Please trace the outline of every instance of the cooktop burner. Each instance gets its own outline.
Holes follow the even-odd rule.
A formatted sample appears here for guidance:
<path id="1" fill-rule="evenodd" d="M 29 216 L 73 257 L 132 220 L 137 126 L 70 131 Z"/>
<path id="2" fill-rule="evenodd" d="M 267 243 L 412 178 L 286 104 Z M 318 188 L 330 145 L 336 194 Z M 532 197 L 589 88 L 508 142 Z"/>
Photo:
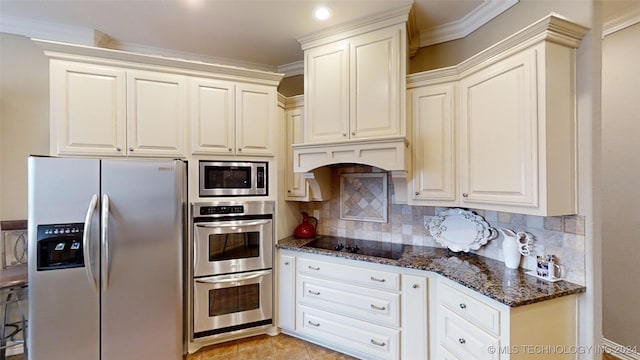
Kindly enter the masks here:
<path id="1" fill-rule="evenodd" d="M 353 239 L 340 237 L 326 236 L 320 236 L 309 242 L 304 247 L 318 248 L 323 249 L 351 253 L 397 260 L 401 258 L 404 251 L 404 244 L 398 244 L 374 241 Z"/>

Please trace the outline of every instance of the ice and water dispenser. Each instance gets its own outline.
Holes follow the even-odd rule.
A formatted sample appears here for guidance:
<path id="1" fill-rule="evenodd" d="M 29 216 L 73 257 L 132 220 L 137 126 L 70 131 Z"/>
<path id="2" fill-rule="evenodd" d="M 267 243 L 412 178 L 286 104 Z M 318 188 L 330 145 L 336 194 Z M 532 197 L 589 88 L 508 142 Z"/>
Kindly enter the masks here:
<path id="1" fill-rule="evenodd" d="M 84 267 L 83 241 L 84 223 L 72 223 L 70 224 L 58 224 L 38 225 L 37 232 L 37 270 L 53 270 L 80 267 Z"/>

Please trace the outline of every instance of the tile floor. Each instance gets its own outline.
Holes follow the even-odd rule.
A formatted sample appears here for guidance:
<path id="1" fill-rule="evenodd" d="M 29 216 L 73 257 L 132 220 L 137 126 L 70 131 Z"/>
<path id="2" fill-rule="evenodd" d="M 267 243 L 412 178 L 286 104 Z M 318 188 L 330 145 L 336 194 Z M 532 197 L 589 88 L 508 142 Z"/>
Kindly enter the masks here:
<path id="1" fill-rule="evenodd" d="M 357 359 L 347 355 L 303 341 L 299 339 L 283 334 L 275 336 L 261 335 L 204 347 L 197 352 L 186 356 L 184 360 L 300 360 L 338 360 Z"/>

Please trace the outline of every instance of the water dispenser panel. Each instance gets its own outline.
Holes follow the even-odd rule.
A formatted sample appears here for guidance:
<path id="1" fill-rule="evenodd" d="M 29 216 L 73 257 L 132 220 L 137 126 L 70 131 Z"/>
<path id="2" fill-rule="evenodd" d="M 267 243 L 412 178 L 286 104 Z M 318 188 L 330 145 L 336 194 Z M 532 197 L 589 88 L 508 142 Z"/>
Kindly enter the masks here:
<path id="1" fill-rule="evenodd" d="M 84 223 L 72 223 L 70 224 L 56 224 L 38 225 L 37 230 L 37 270 L 51 270 L 84 267 L 83 242 Z"/>

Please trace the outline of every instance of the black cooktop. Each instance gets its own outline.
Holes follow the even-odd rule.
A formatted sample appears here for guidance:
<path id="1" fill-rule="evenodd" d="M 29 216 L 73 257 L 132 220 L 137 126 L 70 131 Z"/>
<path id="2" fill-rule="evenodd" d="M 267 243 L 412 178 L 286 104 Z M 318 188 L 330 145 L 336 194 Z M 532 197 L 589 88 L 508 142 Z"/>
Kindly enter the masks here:
<path id="1" fill-rule="evenodd" d="M 405 245 L 401 244 L 390 243 L 375 241 L 354 239 L 341 237 L 327 236 L 318 236 L 313 240 L 303 246 L 303 247 L 307 247 L 323 249 L 351 253 L 397 260 L 401 258 L 404 251 Z"/>

